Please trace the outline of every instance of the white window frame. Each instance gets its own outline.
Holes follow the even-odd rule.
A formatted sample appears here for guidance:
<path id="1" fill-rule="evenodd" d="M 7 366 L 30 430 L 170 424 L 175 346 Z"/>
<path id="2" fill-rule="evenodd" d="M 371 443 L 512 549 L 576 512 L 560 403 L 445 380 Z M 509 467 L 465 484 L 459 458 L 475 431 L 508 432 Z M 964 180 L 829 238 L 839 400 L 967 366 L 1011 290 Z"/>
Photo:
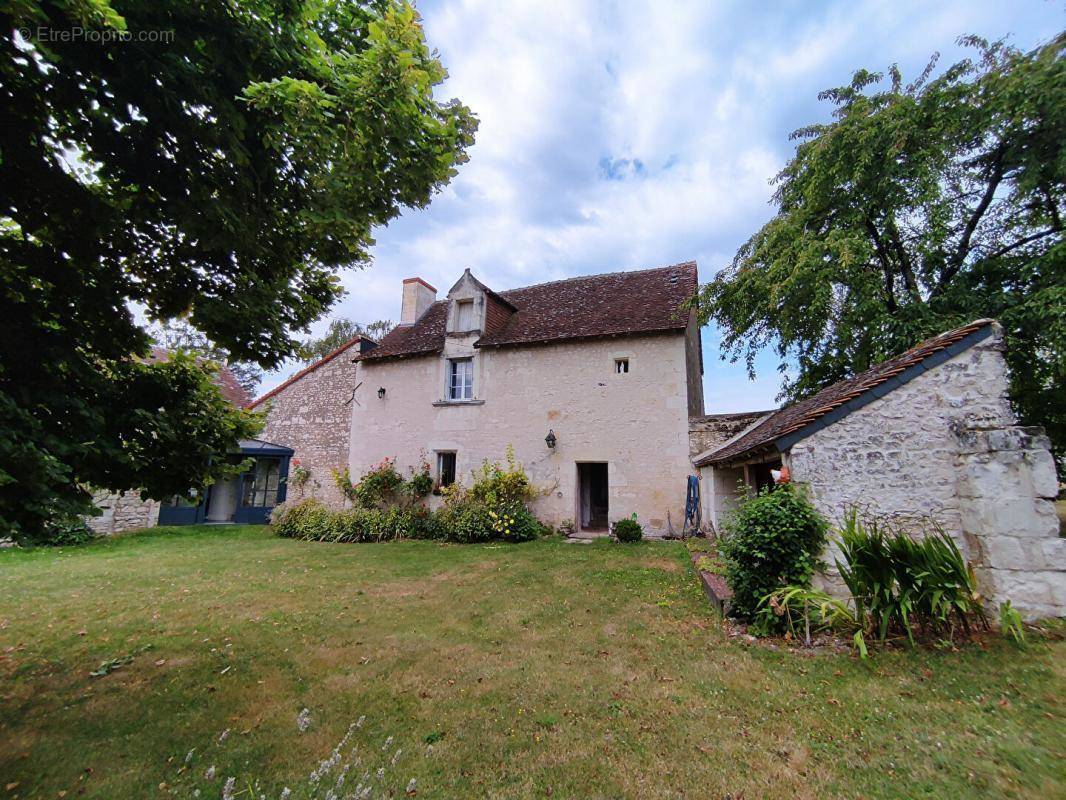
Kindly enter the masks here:
<path id="1" fill-rule="evenodd" d="M 472 358 L 456 358 L 447 360 L 447 378 L 446 395 L 448 400 L 458 402 L 473 400 L 474 371 Z"/>
<path id="2" fill-rule="evenodd" d="M 458 467 L 457 452 L 453 450 L 451 451 L 436 451 L 437 461 L 436 465 L 437 471 L 437 488 L 444 488 L 448 485 L 454 484 L 458 479 Z M 448 484 L 444 484 L 443 479 L 442 460 L 450 455 L 452 462 L 452 481 Z"/>

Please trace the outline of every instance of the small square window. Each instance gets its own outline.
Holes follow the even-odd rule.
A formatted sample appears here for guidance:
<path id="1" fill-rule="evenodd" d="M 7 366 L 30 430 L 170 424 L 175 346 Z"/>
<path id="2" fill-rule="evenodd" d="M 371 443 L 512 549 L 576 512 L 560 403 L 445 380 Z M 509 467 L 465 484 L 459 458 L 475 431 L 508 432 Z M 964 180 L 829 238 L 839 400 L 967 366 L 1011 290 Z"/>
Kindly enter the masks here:
<path id="1" fill-rule="evenodd" d="M 437 468 L 438 486 L 442 488 L 454 484 L 456 476 L 456 452 L 437 452 Z"/>
<path id="2" fill-rule="evenodd" d="M 620 358 L 615 360 L 615 369 L 617 374 L 625 374 L 629 372 L 629 358 Z"/>

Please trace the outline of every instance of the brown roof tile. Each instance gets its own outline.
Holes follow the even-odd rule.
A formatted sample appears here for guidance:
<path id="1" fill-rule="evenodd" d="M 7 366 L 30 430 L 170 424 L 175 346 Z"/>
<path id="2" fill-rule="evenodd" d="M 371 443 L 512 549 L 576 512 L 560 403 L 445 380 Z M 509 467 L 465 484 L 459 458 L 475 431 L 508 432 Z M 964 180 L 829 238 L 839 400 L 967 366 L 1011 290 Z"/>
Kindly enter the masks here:
<path id="1" fill-rule="evenodd" d="M 496 295 L 515 310 L 499 329 L 485 335 L 476 343 L 477 347 L 521 346 L 585 338 L 684 330 L 690 314 L 680 306 L 697 291 L 697 267 L 694 261 L 661 268 L 581 277 L 500 292 Z M 357 358 L 368 361 L 436 353 L 442 350 L 446 331 L 447 299 L 434 303 L 414 325 L 395 328 L 374 350 Z"/>
<path id="2" fill-rule="evenodd" d="M 821 419 L 852 401 L 882 386 L 883 391 L 873 396 L 880 396 L 895 387 L 887 383 L 910 368 L 964 340 L 969 336 L 993 325 L 994 320 L 982 319 L 931 338 L 904 352 L 852 377 L 831 385 L 811 397 L 776 411 L 749 431 L 696 460 L 698 466 L 736 461 L 769 449 L 778 441 Z"/>

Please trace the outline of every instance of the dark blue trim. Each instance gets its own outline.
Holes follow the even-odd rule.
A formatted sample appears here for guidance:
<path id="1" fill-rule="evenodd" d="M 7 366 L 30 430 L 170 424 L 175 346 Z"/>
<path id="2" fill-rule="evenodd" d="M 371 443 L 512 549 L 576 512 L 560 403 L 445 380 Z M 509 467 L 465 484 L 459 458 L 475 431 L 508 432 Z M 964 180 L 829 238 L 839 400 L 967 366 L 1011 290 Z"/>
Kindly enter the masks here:
<path id="1" fill-rule="evenodd" d="M 877 385 L 796 431 L 777 439 L 774 443 L 778 451 L 783 453 L 792 448 L 795 444 L 904 385 L 920 375 L 944 363 L 952 358 L 993 335 L 995 326 L 988 324 L 940 351 L 934 353 L 883 383 Z"/>

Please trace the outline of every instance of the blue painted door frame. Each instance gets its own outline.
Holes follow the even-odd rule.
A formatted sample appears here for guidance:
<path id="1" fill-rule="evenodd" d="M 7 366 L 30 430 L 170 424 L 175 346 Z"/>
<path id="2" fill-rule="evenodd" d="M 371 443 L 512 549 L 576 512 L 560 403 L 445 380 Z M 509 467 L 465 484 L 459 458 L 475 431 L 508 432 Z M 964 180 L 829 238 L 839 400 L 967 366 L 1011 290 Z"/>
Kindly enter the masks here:
<path id="1" fill-rule="evenodd" d="M 248 491 L 250 483 L 254 482 L 260 459 L 279 459 L 279 466 L 276 505 L 284 502 L 287 492 L 287 480 L 290 463 L 294 451 L 290 448 L 257 440 L 241 440 L 239 456 L 243 459 L 250 458 L 254 459 L 252 466 L 238 476 L 238 498 L 232 522 L 243 524 L 263 524 L 267 522 L 274 505 L 245 505 L 245 500 L 250 496 L 253 503 L 257 494 Z M 158 525 L 184 525 L 204 523 L 213 487 L 209 487 L 199 505 L 161 505 L 159 515 Z"/>

